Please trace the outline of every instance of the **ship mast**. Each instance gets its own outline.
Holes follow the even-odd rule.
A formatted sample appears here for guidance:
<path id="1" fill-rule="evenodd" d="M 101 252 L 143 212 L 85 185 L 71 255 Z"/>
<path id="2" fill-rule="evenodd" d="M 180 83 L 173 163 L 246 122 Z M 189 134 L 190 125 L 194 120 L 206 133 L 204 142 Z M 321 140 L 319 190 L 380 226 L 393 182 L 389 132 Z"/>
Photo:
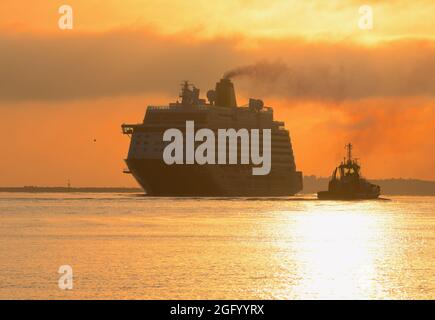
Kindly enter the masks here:
<path id="1" fill-rule="evenodd" d="M 181 102 L 183 105 L 191 103 L 190 102 L 191 97 L 190 92 L 190 83 L 186 80 L 182 82 L 181 86 L 182 88 L 179 97 L 182 98 Z"/>
<path id="2" fill-rule="evenodd" d="M 348 158 L 348 161 L 351 162 L 352 160 L 352 151 L 353 147 L 351 143 L 348 143 L 346 146 Z"/>

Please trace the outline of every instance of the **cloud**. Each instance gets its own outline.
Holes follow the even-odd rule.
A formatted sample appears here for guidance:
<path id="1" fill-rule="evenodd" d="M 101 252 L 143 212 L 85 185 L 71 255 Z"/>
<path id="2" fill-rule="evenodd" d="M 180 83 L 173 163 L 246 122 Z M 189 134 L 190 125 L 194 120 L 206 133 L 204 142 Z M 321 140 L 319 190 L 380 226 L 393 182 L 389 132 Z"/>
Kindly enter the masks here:
<path id="1" fill-rule="evenodd" d="M 37 162 L 49 162 L 56 157 L 45 149 L 59 153 L 58 136 L 51 134 L 61 127 L 82 128 L 82 133 L 73 132 L 69 135 L 68 150 L 60 152 L 66 157 L 56 172 L 64 176 L 77 162 L 74 152 L 97 134 L 99 143 L 104 139 L 108 149 L 101 150 L 101 155 L 112 152 L 111 172 L 119 172 L 126 144 L 113 138 L 119 133 L 119 123 L 139 121 L 143 116 L 143 103 L 167 102 L 166 96 L 176 97 L 180 80 L 190 79 L 205 92 L 227 71 L 236 71 L 234 82 L 239 95 L 264 99 L 265 103 L 274 107 L 276 119 L 285 121 L 291 135 L 299 168 L 308 173 L 327 174 L 341 157 L 344 143 L 353 142 L 364 159 L 364 169 L 372 176 L 409 176 L 434 179 L 433 173 L 426 170 L 434 161 L 434 120 L 435 108 L 434 91 L 434 42 L 411 39 L 366 46 L 349 42 L 310 42 L 292 38 L 254 40 L 241 37 L 201 39 L 185 34 L 165 35 L 142 31 L 120 30 L 105 33 L 9 34 L 0 34 L 0 102 L 2 126 L 5 132 L 21 121 L 32 125 L 19 125 L 18 138 L 11 144 L 6 135 L 3 142 L 10 157 L 3 159 L 4 167 L 18 159 L 32 157 Z M 84 182 L 107 175 L 88 164 Z M 45 166 L 39 167 L 41 183 L 46 179 Z M 95 129 L 95 118 L 101 112 L 105 117 Z M 22 179 L 32 176 L 32 172 L 26 172 Z M 18 181 L 15 174 L 10 176 L 11 181 Z M 93 152 L 90 145 L 85 154 Z M 78 177 L 83 169 L 77 167 Z M 23 110 L 28 117 L 22 120 Z M 147 94 L 147 98 L 133 97 Z"/>
<path id="2" fill-rule="evenodd" d="M 204 85 L 212 85 L 220 73 L 236 61 L 241 61 L 234 50 L 234 40 L 213 39 L 199 42 L 191 40 L 187 35 L 162 36 L 140 31 L 116 31 L 108 33 L 71 35 L 58 34 L 54 35 L 31 35 L 25 34 L 0 36 L 0 101 L 51 101 L 134 95 L 149 93 L 176 93 L 178 85 L 182 79 L 193 80 Z"/>
<path id="3" fill-rule="evenodd" d="M 435 96 L 435 47 L 433 42 L 420 40 L 405 40 L 383 43 L 372 46 L 357 45 L 350 42 L 310 42 L 289 38 L 252 41 L 241 37 L 204 39 L 192 37 L 189 33 L 166 35 L 134 30 L 120 30 L 103 33 L 58 33 L 49 35 L 21 34 L 0 34 L 0 101 L 56 101 L 121 96 L 140 95 L 150 93 L 174 93 L 180 81 L 184 79 L 192 80 L 203 90 L 210 88 L 227 69 L 236 79 L 236 86 L 243 94 L 250 95 L 254 92 L 259 98 L 282 97 L 290 99 L 338 101 L 380 97 Z"/>

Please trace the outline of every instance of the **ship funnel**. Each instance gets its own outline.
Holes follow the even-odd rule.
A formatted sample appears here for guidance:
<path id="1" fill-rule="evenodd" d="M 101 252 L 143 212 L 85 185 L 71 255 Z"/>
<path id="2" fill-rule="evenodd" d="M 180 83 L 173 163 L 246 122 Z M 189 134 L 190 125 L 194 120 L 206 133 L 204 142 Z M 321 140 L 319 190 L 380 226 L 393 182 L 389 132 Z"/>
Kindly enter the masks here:
<path id="1" fill-rule="evenodd" d="M 215 104 L 216 106 L 229 107 L 237 107 L 237 105 L 235 93 L 234 86 L 230 79 L 226 78 L 222 78 L 217 84 L 216 82 L 216 99 Z"/>

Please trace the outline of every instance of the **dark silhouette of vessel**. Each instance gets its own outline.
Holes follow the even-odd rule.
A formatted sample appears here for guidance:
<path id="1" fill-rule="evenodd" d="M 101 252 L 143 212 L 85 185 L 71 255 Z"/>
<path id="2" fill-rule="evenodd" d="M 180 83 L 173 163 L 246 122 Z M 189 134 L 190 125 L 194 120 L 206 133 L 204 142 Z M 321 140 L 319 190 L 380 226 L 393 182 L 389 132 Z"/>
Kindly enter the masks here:
<path id="1" fill-rule="evenodd" d="M 318 192 L 318 199 L 339 200 L 347 200 L 370 199 L 377 199 L 380 194 L 380 187 L 369 182 L 361 176 L 360 170 L 361 168 L 356 159 L 352 159 L 352 144 L 346 144 L 347 152 L 347 159 L 345 158 L 338 167 L 336 167 L 333 173 L 332 178 L 329 182 L 328 191 L 322 191 Z"/>
<path id="2" fill-rule="evenodd" d="M 293 195 L 302 189 L 302 174 L 296 168 L 289 131 L 285 129 L 284 122 L 273 120 L 273 109 L 265 106 L 261 100 L 249 99 L 249 104 L 242 106 L 237 106 L 236 97 L 233 83 L 227 78 L 223 78 L 216 85 L 215 89 L 207 92 L 208 101 L 199 98 L 199 90 L 186 81 L 182 84 L 181 99 L 166 106 L 148 106 L 143 123 L 137 124 L 123 124 L 122 129 L 124 134 L 131 136 L 130 146 L 126 162 L 128 169 L 123 172 L 132 174 L 148 195 L 157 196 L 286 196 Z M 170 128 L 176 128 L 184 132 L 186 125 L 186 121 L 194 121 L 196 130 L 207 128 L 217 133 L 218 129 L 271 129 L 271 163 L 269 175 L 252 175 L 252 169 L 255 165 L 249 164 L 185 164 L 166 164 L 163 159 L 163 152 L 168 143 L 163 141 L 163 133 Z M 240 148 L 238 148 L 238 157 L 240 157 Z"/>

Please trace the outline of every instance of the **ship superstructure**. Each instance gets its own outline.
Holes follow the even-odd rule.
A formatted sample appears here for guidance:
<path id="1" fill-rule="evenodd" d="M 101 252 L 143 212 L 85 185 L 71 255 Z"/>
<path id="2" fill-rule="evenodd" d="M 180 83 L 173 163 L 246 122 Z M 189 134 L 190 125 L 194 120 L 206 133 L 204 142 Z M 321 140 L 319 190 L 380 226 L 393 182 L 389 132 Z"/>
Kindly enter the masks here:
<path id="1" fill-rule="evenodd" d="M 182 84 L 182 88 L 179 100 L 166 106 L 148 106 L 143 122 L 139 124 L 122 124 L 123 133 L 131 136 L 131 142 L 126 162 L 128 170 L 149 195 L 164 196 L 284 196 L 293 195 L 302 189 L 302 173 L 296 170 L 295 161 L 289 131 L 285 129 L 284 122 L 273 120 L 273 109 L 265 106 L 261 100 L 250 99 L 248 104 L 244 106 L 237 106 L 234 86 L 230 79 L 224 78 L 217 83 L 215 90 L 207 91 L 207 100 L 200 98 L 200 91 L 186 81 Z M 163 160 L 163 152 L 168 143 L 163 140 L 163 133 L 170 128 L 176 128 L 185 131 L 186 121 L 194 121 L 195 129 L 207 128 L 216 132 L 220 129 L 226 128 L 241 129 L 271 129 L 271 169 L 268 175 L 252 175 L 252 164 L 185 164 L 166 164 Z M 237 151 L 240 158 L 240 147 Z"/>

